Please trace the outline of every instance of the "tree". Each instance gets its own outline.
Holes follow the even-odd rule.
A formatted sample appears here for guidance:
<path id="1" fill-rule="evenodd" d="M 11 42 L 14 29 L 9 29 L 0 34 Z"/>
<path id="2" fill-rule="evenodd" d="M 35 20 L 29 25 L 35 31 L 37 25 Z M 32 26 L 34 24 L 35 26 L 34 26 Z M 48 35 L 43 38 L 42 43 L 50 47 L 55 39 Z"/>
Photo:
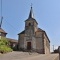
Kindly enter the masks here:
<path id="1" fill-rule="evenodd" d="M 9 45 L 9 41 L 4 37 L 3 36 L 0 40 L 0 53 L 4 53 L 12 51 L 12 50 Z"/>
<path id="2" fill-rule="evenodd" d="M 9 41 L 4 37 L 0 39 L 0 45 L 8 45 L 9 43 Z"/>

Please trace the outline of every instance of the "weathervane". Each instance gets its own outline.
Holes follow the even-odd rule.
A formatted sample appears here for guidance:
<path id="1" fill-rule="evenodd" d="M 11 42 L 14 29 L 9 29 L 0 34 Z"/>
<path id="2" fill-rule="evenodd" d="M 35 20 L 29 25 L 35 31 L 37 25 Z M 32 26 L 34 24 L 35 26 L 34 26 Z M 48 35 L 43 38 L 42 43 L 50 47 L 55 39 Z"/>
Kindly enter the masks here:
<path id="1" fill-rule="evenodd" d="M 31 8 L 33 4 L 31 2 Z"/>

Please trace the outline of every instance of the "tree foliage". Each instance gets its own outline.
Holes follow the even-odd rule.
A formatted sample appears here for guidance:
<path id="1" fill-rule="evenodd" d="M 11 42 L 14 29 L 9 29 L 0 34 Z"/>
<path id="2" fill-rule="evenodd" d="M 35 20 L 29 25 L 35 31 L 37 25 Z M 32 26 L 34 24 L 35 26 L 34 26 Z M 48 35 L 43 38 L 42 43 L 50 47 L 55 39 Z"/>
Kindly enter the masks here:
<path id="1" fill-rule="evenodd" d="M 9 46 L 9 41 L 5 38 L 4 37 L 0 39 L 0 53 L 4 53 L 12 51 L 12 50 Z"/>
<path id="2" fill-rule="evenodd" d="M 9 43 L 7 39 L 5 38 L 1 38 L 0 41 L 0 45 L 8 45 Z"/>

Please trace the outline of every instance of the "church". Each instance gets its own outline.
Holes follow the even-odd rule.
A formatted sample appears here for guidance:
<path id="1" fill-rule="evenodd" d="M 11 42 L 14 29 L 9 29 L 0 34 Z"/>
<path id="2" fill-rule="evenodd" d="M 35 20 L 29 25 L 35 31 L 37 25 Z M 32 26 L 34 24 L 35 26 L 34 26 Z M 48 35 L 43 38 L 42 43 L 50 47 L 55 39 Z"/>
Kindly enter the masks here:
<path id="1" fill-rule="evenodd" d="M 34 17 L 32 5 L 30 11 L 28 18 L 28 19 L 25 20 L 25 29 L 21 32 L 18 34 L 18 49 L 24 51 L 30 51 L 31 49 L 32 52 L 36 52 L 42 54 L 49 54 L 50 52 L 50 41 L 45 31 L 42 29 L 38 27 L 38 23 Z"/>

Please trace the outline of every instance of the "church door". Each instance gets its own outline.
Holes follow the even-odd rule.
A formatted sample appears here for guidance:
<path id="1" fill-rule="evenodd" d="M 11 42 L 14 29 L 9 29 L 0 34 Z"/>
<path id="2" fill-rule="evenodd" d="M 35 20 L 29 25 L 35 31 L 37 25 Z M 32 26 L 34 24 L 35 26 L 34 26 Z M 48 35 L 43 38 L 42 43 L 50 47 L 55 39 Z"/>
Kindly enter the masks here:
<path id="1" fill-rule="evenodd" d="M 27 42 L 27 50 L 31 50 L 31 42 Z"/>

